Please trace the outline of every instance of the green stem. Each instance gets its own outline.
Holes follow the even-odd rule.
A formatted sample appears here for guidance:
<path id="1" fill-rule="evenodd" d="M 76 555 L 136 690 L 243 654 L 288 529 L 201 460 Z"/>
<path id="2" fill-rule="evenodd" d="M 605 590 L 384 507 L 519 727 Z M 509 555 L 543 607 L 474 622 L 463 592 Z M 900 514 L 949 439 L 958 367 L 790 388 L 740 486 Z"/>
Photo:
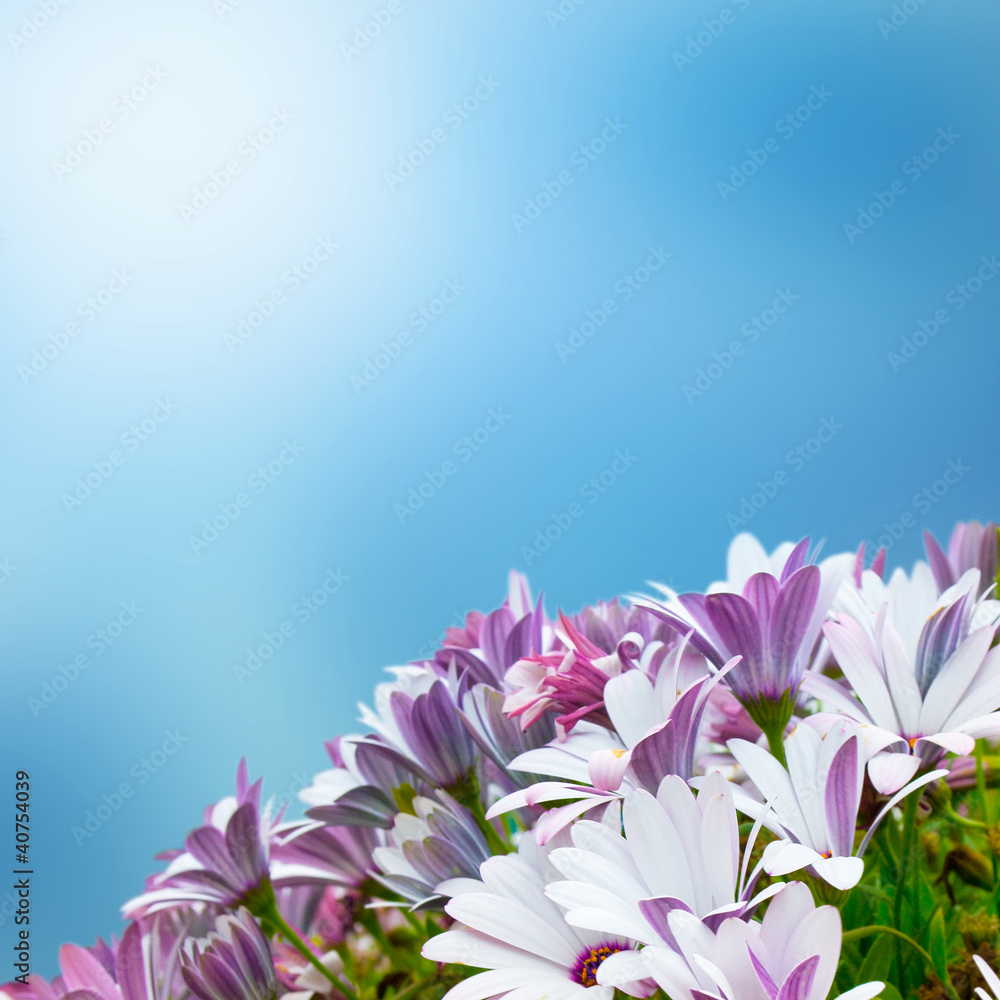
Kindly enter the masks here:
<path id="1" fill-rule="evenodd" d="M 263 915 L 265 919 L 278 929 L 279 933 L 318 971 L 333 984 L 337 991 L 348 1000 L 359 1000 L 356 994 L 331 972 L 317 957 L 280 913 L 276 905 L 271 905 Z"/>
<path id="2" fill-rule="evenodd" d="M 780 763 L 783 768 L 787 769 L 787 761 L 784 749 L 783 742 L 784 724 L 775 724 L 764 729 L 770 751 L 773 757 Z"/>
<path id="3" fill-rule="evenodd" d="M 913 793 L 905 799 L 903 824 L 903 843 L 901 855 L 897 869 L 897 876 L 893 900 L 893 925 L 898 935 L 903 935 L 902 927 L 903 905 L 908 873 L 912 863 L 913 841 L 916 830 L 916 813 L 919 796 Z M 906 997 L 906 978 L 902 958 L 902 948 L 898 938 L 895 949 L 899 982 L 899 989 L 901 996 Z"/>
<path id="4" fill-rule="evenodd" d="M 871 925 L 843 932 L 842 942 L 846 943 L 855 939 L 873 935 L 888 934 L 907 944 L 922 957 L 928 967 L 932 972 L 936 972 L 933 959 L 927 951 L 908 935 L 892 927 L 880 925 Z M 944 984 L 951 1000 L 959 1000 L 957 993 L 949 977 Z"/>
<path id="5" fill-rule="evenodd" d="M 784 731 L 792 717 L 796 694 L 791 690 L 786 690 L 777 701 L 761 696 L 756 699 L 740 700 L 750 716 L 766 736 L 771 754 L 787 769 L 787 764 L 782 739 Z"/>

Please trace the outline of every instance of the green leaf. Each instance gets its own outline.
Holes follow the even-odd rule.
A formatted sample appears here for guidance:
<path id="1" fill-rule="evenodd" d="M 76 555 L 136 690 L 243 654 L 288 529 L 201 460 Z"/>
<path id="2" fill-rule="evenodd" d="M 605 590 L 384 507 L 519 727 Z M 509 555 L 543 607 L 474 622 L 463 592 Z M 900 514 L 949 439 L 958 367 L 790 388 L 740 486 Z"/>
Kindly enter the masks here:
<path id="1" fill-rule="evenodd" d="M 902 1000 L 901 996 L 897 988 L 886 981 L 881 996 L 882 1000 Z"/>
<path id="2" fill-rule="evenodd" d="M 939 908 L 933 916 L 928 929 L 928 950 L 934 963 L 935 970 L 943 982 L 948 982 L 947 961 L 947 947 L 944 916 L 943 911 Z"/>
<path id="3" fill-rule="evenodd" d="M 888 935 L 882 934 L 875 938 L 859 969 L 857 983 L 864 983 L 877 980 L 882 981 L 888 981 L 894 953 L 892 938 Z"/>

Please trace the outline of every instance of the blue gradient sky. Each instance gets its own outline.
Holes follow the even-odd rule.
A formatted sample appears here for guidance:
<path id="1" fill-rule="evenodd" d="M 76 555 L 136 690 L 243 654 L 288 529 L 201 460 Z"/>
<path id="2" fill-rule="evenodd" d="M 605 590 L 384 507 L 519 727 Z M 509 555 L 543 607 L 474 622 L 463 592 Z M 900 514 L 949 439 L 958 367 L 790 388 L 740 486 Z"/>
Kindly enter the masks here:
<path id="1" fill-rule="evenodd" d="M 497 605 L 511 567 L 527 571 L 551 612 L 640 588 L 650 578 L 693 589 L 719 577 L 741 504 L 780 470 L 785 481 L 746 525 L 769 545 L 810 534 L 837 551 L 910 516 L 889 561 L 911 563 L 925 527 L 944 535 L 956 519 L 997 517 L 996 390 L 1000 280 L 967 297 L 956 290 L 999 252 L 998 9 L 986 0 L 929 0 L 889 34 L 892 3 L 734 0 L 721 31 L 688 65 L 674 59 L 724 4 L 586 1 L 561 23 L 546 16 L 559 2 L 393 4 L 399 13 L 356 55 L 343 50 L 382 1 L 246 0 L 223 14 L 208 0 L 72 0 L 24 45 L 10 39 L 40 3 L 0 1 L 0 470 L 0 664 L 4 678 L 0 795 L 18 766 L 33 773 L 34 968 L 53 974 L 58 943 L 118 930 L 117 906 L 140 889 L 156 851 L 179 844 L 206 804 L 228 792 L 241 754 L 275 796 L 290 793 L 325 762 L 321 741 L 347 730 L 384 666 L 412 658 L 465 610 Z M 233 669 L 286 620 L 296 629 L 265 667 L 240 683 Z M 71 830 L 127 780 L 136 794 L 79 845 Z M 853 243 L 843 227 L 898 179 L 906 189 Z M 456 472 L 402 524 L 395 507 L 449 459 Z M 81 164 L 58 178 L 52 165 L 105 118 L 113 126 Z M 275 289 L 287 294 L 250 337 L 231 350 L 224 339 Z M 179 209 L 234 159 L 241 171 L 189 222 Z M 574 355 L 557 347 L 608 298 L 617 310 Z M 622 451 L 635 461 L 593 504 L 579 490 Z M 124 461 L 78 506 L 63 497 L 116 450 Z M 445 140 L 399 185 L 384 176 L 439 128 Z M 525 548 L 576 501 L 584 514 L 542 555 Z M 511 219 L 565 170 L 572 180 L 529 226 Z M 767 162 L 724 200 L 717 186 L 755 150 L 771 148 Z M 118 271 L 130 281 L 90 323 L 77 309 Z M 450 282 L 465 290 L 424 331 L 409 320 Z M 368 387 L 352 380 L 403 330 L 410 341 Z M 297 289 L 283 280 L 324 238 L 339 246 Z M 30 703 L 81 653 L 90 664 L 44 709 Z M 332 571 L 347 580 L 306 622 L 295 609 Z M 906 362 L 889 356 L 941 308 L 947 320 Z M 250 501 L 210 545 L 190 542 L 242 492 Z M 122 601 L 143 609 L 111 646 L 90 638 L 120 613 Z M 78 332 L 37 374 L 23 369 L 72 320 Z M 650 246 L 672 256 L 626 299 L 624 281 L 650 257 Z M 493 408 L 504 421 L 468 459 L 454 445 L 482 426 Z M 141 85 L 151 66 L 164 79 L 121 118 L 119 95 Z M 140 762 L 176 731 L 187 741 L 153 774 Z M 794 304 L 761 334 L 751 326 L 781 290 Z M 817 92 L 830 95 L 788 135 L 777 124 Z M 246 145 L 279 111 L 291 121 L 251 156 Z M 826 420 L 837 430 L 808 461 L 796 457 Z M 477 89 L 492 90 L 466 118 L 448 112 Z M 961 470 L 942 497 L 921 498 L 950 466 Z M 708 367 L 736 341 L 744 350 L 726 369 Z M 614 140 L 580 156 L 612 120 Z M 282 473 L 267 484 L 254 471 L 276 460 Z M 129 435 L 147 418 L 156 428 L 143 442 Z M 952 138 L 917 165 L 941 130 Z"/>

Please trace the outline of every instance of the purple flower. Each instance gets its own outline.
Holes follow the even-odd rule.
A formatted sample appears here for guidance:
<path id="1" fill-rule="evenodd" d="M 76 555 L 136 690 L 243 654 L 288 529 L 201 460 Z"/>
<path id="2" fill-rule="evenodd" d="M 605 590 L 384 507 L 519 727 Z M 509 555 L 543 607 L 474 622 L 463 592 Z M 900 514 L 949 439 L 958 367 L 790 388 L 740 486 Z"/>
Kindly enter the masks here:
<path id="1" fill-rule="evenodd" d="M 521 658 L 507 671 L 506 682 L 511 692 L 506 698 L 503 709 L 509 716 L 520 718 L 522 727 L 526 729 L 549 712 L 557 712 L 556 725 L 562 736 L 584 719 L 612 728 L 604 701 L 605 686 L 610 679 L 635 666 L 642 649 L 642 636 L 625 634 L 618 642 L 611 653 L 607 653 L 581 633 L 566 616 L 560 613 L 560 636 L 563 648 L 546 654 L 537 654 Z"/>
<path id="2" fill-rule="evenodd" d="M 717 667 L 737 655 L 743 659 L 727 676 L 728 687 L 775 744 L 790 718 L 799 687 L 812 658 L 823 623 L 839 587 L 856 560 L 851 555 L 834 556 L 819 566 L 807 564 L 809 538 L 794 546 L 779 561 L 777 553 L 769 559 L 751 536 L 738 536 L 730 550 L 730 580 L 743 583 L 738 593 L 723 588 L 734 584 L 715 584 L 709 594 L 686 593 L 664 605 L 654 601 L 646 606 L 677 629 L 697 628 L 691 643 Z M 776 570 L 746 571 L 762 561 Z"/>
<path id="3" fill-rule="evenodd" d="M 551 641 L 552 631 L 542 609 L 541 598 L 534 606 L 526 577 L 512 570 L 509 580 L 507 599 L 501 607 L 486 615 L 474 611 L 467 616 L 465 628 L 448 628 L 444 644 L 430 660 L 418 661 L 418 666 L 425 666 L 438 676 L 444 678 L 454 671 L 462 681 L 461 694 L 472 684 L 483 683 L 498 689 L 502 687 L 505 671 L 520 658 L 543 652 L 547 641 Z"/>
<path id="4" fill-rule="evenodd" d="M 169 908 L 205 903 L 228 907 L 244 904 L 256 909 L 273 900 L 268 864 L 268 845 L 271 829 L 270 816 L 260 813 L 260 779 L 252 785 L 248 784 L 245 760 L 241 760 L 237 773 L 237 795 L 223 800 L 206 812 L 206 824 L 192 831 L 186 839 L 183 852 L 170 852 L 171 861 L 165 871 L 147 880 L 147 891 L 126 903 L 122 908 L 125 917 L 142 917 Z"/>
<path id="5" fill-rule="evenodd" d="M 958 524 L 953 530 L 946 555 L 930 531 L 925 531 L 924 538 L 927 555 L 938 589 L 943 592 L 956 583 L 970 569 L 978 569 L 980 573 L 979 597 L 996 582 L 998 565 L 998 540 L 1000 529 L 996 523 L 990 522 L 984 525 L 975 520 Z"/>
<path id="6" fill-rule="evenodd" d="M 478 877 L 481 864 L 492 856 L 492 852 L 471 813 L 444 792 L 438 792 L 436 799 L 418 797 L 413 800 L 414 815 L 399 813 L 390 836 L 391 846 L 375 848 L 373 859 L 381 874 L 376 875 L 377 880 L 410 902 L 413 909 L 440 908 L 447 897 L 436 893 L 436 886 L 449 879 L 462 877 L 474 879 Z"/>
<path id="7" fill-rule="evenodd" d="M 368 880 L 372 862 L 372 852 L 380 841 L 374 828 L 367 826 L 321 826 L 311 820 L 286 825 L 276 830 L 271 852 L 271 879 L 276 889 L 293 886 L 335 885 L 347 889 L 358 889 Z"/>
<path id="8" fill-rule="evenodd" d="M 187 994 L 179 972 L 179 944 L 186 928 L 172 919 L 157 918 L 142 925 L 131 923 L 117 943 L 112 937 L 110 946 L 100 939 L 92 949 L 70 944 L 63 945 L 59 954 L 61 974 L 48 983 L 38 975 L 29 975 L 27 983 L 4 984 L 0 993 L 16 1000 L 167 1000 L 168 996 L 177 1000 Z"/>
<path id="9" fill-rule="evenodd" d="M 278 991 L 278 983 L 268 942 L 262 931 L 246 908 L 241 907 L 236 914 L 224 914 L 216 919 L 216 929 L 204 939 L 187 941 L 181 960 L 183 979 L 194 996 L 202 1000 L 273 1000 Z"/>
<path id="10" fill-rule="evenodd" d="M 367 826 L 389 828 L 398 809 L 395 791 L 407 785 L 419 791 L 425 784 L 417 764 L 408 760 L 381 735 L 339 737 L 325 744 L 334 766 L 315 775 L 311 786 L 300 792 L 300 798 L 310 807 L 305 814 L 312 819 L 334 826 Z"/>

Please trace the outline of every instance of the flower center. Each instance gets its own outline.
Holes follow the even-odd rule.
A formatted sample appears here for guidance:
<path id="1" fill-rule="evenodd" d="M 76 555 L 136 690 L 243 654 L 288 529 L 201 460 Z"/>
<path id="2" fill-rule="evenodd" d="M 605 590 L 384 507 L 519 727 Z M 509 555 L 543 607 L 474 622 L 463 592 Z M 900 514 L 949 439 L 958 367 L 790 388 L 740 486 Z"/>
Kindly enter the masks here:
<path id="1" fill-rule="evenodd" d="M 598 985 L 596 977 L 597 970 L 605 959 L 611 955 L 621 951 L 627 950 L 625 946 L 617 942 L 606 942 L 590 948 L 580 954 L 571 972 L 571 979 L 580 983 L 587 988 Z"/>

